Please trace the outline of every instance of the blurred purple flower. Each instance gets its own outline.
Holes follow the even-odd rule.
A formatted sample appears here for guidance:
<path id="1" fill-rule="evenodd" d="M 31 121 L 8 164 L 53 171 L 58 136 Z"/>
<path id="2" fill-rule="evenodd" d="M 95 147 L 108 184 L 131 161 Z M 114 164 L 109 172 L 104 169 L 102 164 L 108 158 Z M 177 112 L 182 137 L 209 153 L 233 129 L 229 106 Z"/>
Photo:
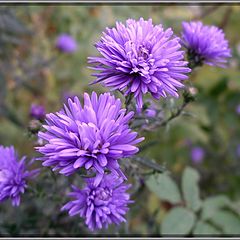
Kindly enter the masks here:
<path id="1" fill-rule="evenodd" d="M 155 117 L 157 113 L 155 109 L 149 108 L 145 110 L 145 115 L 150 118 L 151 118 Z"/>
<path id="2" fill-rule="evenodd" d="M 138 108 L 142 108 L 143 102 L 143 96 L 149 92 L 155 98 L 165 97 L 169 94 L 174 97 L 178 97 L 177 89 L 185 86 L 180 82 L 188 78 L 185 74 L 191 71 L 187 66 L 188 62 L 184 61 L 184 51 L 180 51 L 181 46 L 177 37 L 173 37 L 173 31 L 169 28 L 164 30 L 162 25 L 153 25 L 151 19 L 145 21 L 142 17 L 137 21 L 128 18 L 126 25 L 116 22 L 116 28 L 107 28 L 101 39 L 96 46 L 102 57 L 89 57 L 89 63 L 94 64 L 93 69 L 101 72 L 94 74 L 97 78 L 94 83 L 100 82 L 114 90 L 125 91 L 125 95 L 133 94 Z"/>
<path id="3" fill-rule="evenodd" d="M 202 162 L 205 156 L 205 152 L 203 148 L 199 146 L 195 146 L 197 147 L 193 147 L 191 150 L 191 156 L 192 162 L 196 163 L 197 164 L 203 163 Z"/>
<path id="4" fill-rule="evenodd" d="M 73 216 L 79 214 L 81 218 L 85 218 L 85 222 L 90 230 L 102 229 L 103 227 L 107 228 L 109 224 L 119 224 L 122 222 L 126 222 L 124 216 L 128 210 L 127 204 L 132 203 L 130 199 L 130 195 L 126 192 L 130 187 L 132 185 L 127 185 L 123 183 L 123 179 L 118 177 L 113 174 L 104 175 L 102 180 L 98 186 L 94 185 L 94 179 L 92 178 L 86 180 L 86 187 L 82 190 L 78 189 L 77 187 L 73 186 L 73 192 L 68 194 L 74 199 L 63 206 L 61 210 L 67 210 L 70 216 Z"/>
<path id="5" fill-rule="evenodd" d="M 27 179 L 32 177 L 36 175 L 39 171 L 37 170 L 28 171 L 26 168 L 25 161 L 25 157 L 19 159 L 17 154 L 15 151 L 13 146 L 9 147 L 6 147 L 0 146 L 0 202 L 1 202 L 7 199 L 11 199 L 13 207 L 14 206 L 19 206 L 20 202 L 20 195 L 24 193 L 26 188 L 27 188 Z"/>
<path id="6" fill-rule="evenodd" d="M 157 114 L 157 107 L 155 103 L 151 100 L 147 101 L 149 102 L 149 106 L 147 108 L 144 113 L 146 117 L 147 116 L 149 118 L 154 118 Z"/>
<path id="7" fill-rule="evenodd" d="M 237 157 L 240 157 L 240 144 L 238 144 L 236 150 Z"/>
<path id="8" fill-rule="evenodd" d="M 59 35 L 56 41 L 56 47 L 61 51 L 67 53 L 72 53 L 76 51 L 77 49 L 77 43 L 74 38 L 71 35 L 64 33 L 60 35 Z"/>
<path id="9" fill-rule="evenodd" d="M 55 114 L 51 113 L 46 116 L 47 125 L 42 126 L 48 131 L 44 132 L 39 132 L 39 137 L 47 141 L 45 145 L 36 149 L 45 156 L 39 159 L 43 161 L 43 166 L 54 166 L 53 170 L 60 169 L 60 173 L 68 176 L 75 172 L 80 168 L 88 169 L 93 168 L 99 173 L 97 180 L 100 182 L 106 168 L 125 177 L 120 168 L 117 160 L 133 155 L 140 150 L 134 145 L 142 141 L 144 138 L 137 138 L 137 132 L 132 132 L 128 125 L 129 120 L 131 119 L 134 113 L 130 112 L 126 115 L 126 109 L 121 109 L 121 101 L 108 93 L 101 94 L 99 98 L 94 91 L 90 97 L 86 92 L 84 95 L 84 103 L 83 107 L 76 96 L 73 102 L 70 98 L 68 101 L 68 107 L 64 105 L 64 109 Z"/>
<path id="10" fill-rule="evenodd" d="M 201 22 L 197 22 L 191 21 L 193 22 L 183 22 L 182 25 L 183 30 L 182 33 L 182 40 L 183 44 L 188 50 L 188 54 L 190 58 L 189 60 L 191 61 L 191 59 L 197 64 L 201 65 L 203 63 L 213 66 L 225 67 L 224 63 L 227 63 L 227 58 L 231 57 L 231 52 L 228 45 L 228 42 L 225 37 L 223 30 L 218 28 L 215 26 L 209 26 L 205 25 Z"/>
<path id="11" fill-rule="evenodd" d="M 240 114 L 240 104 L 238 104 L 236 108 L 236 112 L 239 116 Z"/>
<path id="12" fill-rule="evenodd" d="M 46 114 L 45 109 L 43 105 L 32 104 L 30 109 L 30 113 L 31 117 L 36 118 L 34 119 L 40 120 L 44 119 L 45 115 Z"/>

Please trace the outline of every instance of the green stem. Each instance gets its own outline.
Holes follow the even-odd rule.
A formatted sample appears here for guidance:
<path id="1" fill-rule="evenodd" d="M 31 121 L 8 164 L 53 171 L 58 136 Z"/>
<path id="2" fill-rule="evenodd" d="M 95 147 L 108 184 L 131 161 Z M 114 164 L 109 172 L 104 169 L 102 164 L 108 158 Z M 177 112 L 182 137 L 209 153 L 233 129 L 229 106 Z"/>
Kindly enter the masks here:
<path id="1" fill-rule="evenodd" d="M 166 171 L 166 168 L 164 166 L 160 166 L 160 165 L 154 162 L 149 159 L 141 157 L 135 157 L 132 159 L 148 167 L 149 168 L 150 168 L 160 173 L 162 173 Z"/>
<path id="2" fill-rule="evenodd" d="M 125 99 L 125 106 L 128 112 L 129 110 L 129 108 L 132 100 L 134 96 L 132 93 L 128 95 L 127 96 Z"/>

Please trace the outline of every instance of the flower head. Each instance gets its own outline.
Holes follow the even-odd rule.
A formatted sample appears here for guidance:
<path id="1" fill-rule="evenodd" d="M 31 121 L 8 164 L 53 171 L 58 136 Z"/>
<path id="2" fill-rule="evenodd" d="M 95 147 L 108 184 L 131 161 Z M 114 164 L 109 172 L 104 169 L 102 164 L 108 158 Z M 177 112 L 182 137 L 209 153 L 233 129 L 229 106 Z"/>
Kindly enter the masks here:
<path id="1" fill-rule="evenodd" d="M 189 64 L 183 60 L 184 56 L 184 52 L 180 50 L 181 46 L 177 37 L 173 37 L 173 31 L 169 28 L 164 30 L 162 25 L 153 25 L 151 19 L 145 21 L 142 17 L 137 21 L 128 18 L 126 25 L 116 22 L 116 28 L 107 29 L 101 39 L 96 45 L 96 47 L 102 56 L 100 57 L 90 57 L 88 62 L 96 65 L 92 68 L 101 72 L 94 74 L 97 78 L 94 83 L 100 82 L 114 90 L 125 91 L 125 95 L 132 94 L 136 100 L 138 108 L 142 108 L 143 102 L 143 95 L 149 93 L 155 98 L 165 97 L 169 94 L 178 98 L 177 88 L 183 87 L 182 80 L 188 79 L 185 74 L 191 71 L 186 65 Z"/>
<path id="2" fill-rule="evenodd" d="M 67 53 L 72 53 L 76 51 L 77 49 L 77 43 L 73 37 L 70 35 L 65 33 L 60 35 L 59 35 L 56 41 L 56 47 L 61 51 Z"/>
<path id="3" fill-rule="evenodd" d="M 39 133 L 39 137 L 47 141 L 46 145 L 36 148 L 44 155 L 41 159 L 44 166 L 54 166 L 53 170 L 60 169 L 60 173 L 67 176 L 75 172 L 80 168 L 88 169 L 92 168 L 98 172 L 99 180 L 100 181 L 105 169 L 124 175 L 121 171 L 117 160 L 130 156 L 138 152 L 138 148 L 135 145 L 144 139 L 142 138 L 137 139 L 137 133 L 131 131 L 128 125 L 129 120 L 133 117 L 133 112 L 126 113 L 126 109 L 121 109 L 121 101 L 108 93 L 101 94 L 99 98 L 94 91 L 90 97 L 86 92 L 84 95 L 84 103 L 83 107 L 76 96 L 74 100 L 68 99 L 68 107 L 64 105 L 64 109 L 55 114 L 51 113 L 46 115 L 46 119 L 47 125 L 42 126 L 48 131 Z"/>
<path id="4" fill-rule="evenodd" d="M 225 38 L 223 30 L 220 29 L 215 26 L 209 26 L 205 25 L 201 22 L 197 22 L 191 21 L 193 22 L 183 22 L 182 25 L 183 29 L 182 36 L 182 40 L 183 44 L 188 50 L 189 60 L 194 62 L 195 65 L 200 65 L 204 63 L 209 65 L 214 66 L 224 67 L 224 63 L 226 63 L 228 57 L 231 57 L 231 53 L 228 45 L 228 41 Z"/>
<path id="5" fill-rule="evenodd" d="M 43 105 L 32 104 L 30 109 L 30 113 L 31 117 L 36 118 L 34 119 L 40 120 L 44 119 L 45 115 L 46 114 L 45 109 Z"/>
<path id="6" fill-rule="evenodd" d="M 35 175 L 38 171 L 39 170 L 34 170 L 30 171 L 26 170 L 25 159 L 25 157 L 19 159 L 17 153 L 15 152 L 14 147 L 6 147 L 0 146 L 0 202 L 1 202 L 7 199 L 11 199 L 13 207 L 14 206 L 19 206 L 20 202 L 20 195 L 24 193 L 26 188 L 27 188 L 27 179 Z"/>
<path id="7" fill-rule="evenodd" d="M 128 210 L 127 205 L 132 202 L 130 199 L 130 195 L 126 192 L 130 186 L 123 183 L 123 179 L 118 177 L 113 174 L 104 175 L 102 180 L 98 186 L 94 185 L 94 179 L 88 179 L 86 182 L 86 187 L 82 190 L 78 189 L 77 187 L 73 186 L 73 191 L 69 195 L 75 199 L 62 206 L 62 210 L 68 210 L 70 217 L 79 214 L 81 218 L 85 218 L 85 222 L 90 230 L 100 229 L 103 227 L 107 228 L 110 223 L 119 224 L 126 221 L 124 216 Z"/>
<path id="8" fill-rule="evenodd" d="M 193 147 L 191 150 L 191 158 L 193 162 L 199 164 L 200 162 L 201 164 L 205 156 L 205 152 L 203 148 L 199 146 L 195 146 L 197 147 Z"/>

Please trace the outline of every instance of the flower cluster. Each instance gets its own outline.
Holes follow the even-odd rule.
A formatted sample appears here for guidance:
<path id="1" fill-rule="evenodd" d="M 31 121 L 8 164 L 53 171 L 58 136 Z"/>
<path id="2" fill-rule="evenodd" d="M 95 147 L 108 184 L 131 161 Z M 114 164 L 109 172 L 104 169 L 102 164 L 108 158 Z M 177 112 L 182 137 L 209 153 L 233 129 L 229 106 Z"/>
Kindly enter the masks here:
<path id="1" fill-rule="evenodd" d="M 46 130 L 38 133 L 39 138 L 46 142 L 42 145 L 36 148 L 43 156 L 39 158 L 44 166 L 51 167 L 53 171 L 58 170 L 60 174 L 68 176 L 82 170 L 93 173 L 97 176 L 85 179 L 85 186 L 81 189 L 73 185 L 73 191 L 69 194 L 73 199 L 63 206 L 61 210 L 67 210 L 70 216 L 78 215 L 85 219 L 86 224 L 90 230 L 100 229 L 113 223 L 117 224 L 126 221 L 124 216 L 128 210 L 128 204 L 132 202 L 127 191 L 131 187 L 124 182 L 127 178 L 122 171 L 119 163 L 120 159 L 133 156 L 140 150 L 135 145 L 144 139 L 137 137 L 137 132 L 133 132 L 128 125 L 135 113 L 122 108 L 122 102 L 109 93 L 100 94 L 99 97 L 94 91 L 91 95 L 85 93 L 82 104 L 77 96 L 69 98 L 63 109 L 58 112 L 46 114 L 46 124 L 42 127 Z M 188 50 L 188 54 L 190 53 L 201 62 L 214 65 L 221 65 L 230 54 L 227 42 L 224 38 L 223 32 L 215 27 L 207 27 L 199 23 L 183 23 L 183 30 L 182 39 L 173 35 L 172 28 L 165 29 L 160 25 L 153 25 L 152 20 L 145 20 L 141 18 L 138 20 L 128 19 L 125 25 L 121 23 L 116 23 L 116 27 L 106 29 L 100 41 L 95 46 L 102 56 L 96 57 L 89 57 L 89 62 L 94 70 L 98 71 L 94 83 L 102 83 L 106 86 L 124 93 L 126 100 L 126 105 L 134 96 L 137 110 L 142 110 L 146 117 L 153 119 L 159 117 L 156 107 L 152 104 L 146 108 L 143 98 L 148 92 L 155 99 L 169 95 L 178 98 L 178 89 L 184 87 L 183 82 L 191 70 L 188 66 L 188 62 L 184 60 L 184 53 L 181 49 L 181 42 Z M 75 43 L 69 36 L 63 35 L 58 38 L 57 47 L 63 51 L 70 52 L 75 51 Z M 194 162 L 201 162 L 204 156 L 202 149 L 194 148 L 191 153 Z"/>
<path id="2" fill-rule="evenodd" d="M 96 173 L 97 176 L 87 181 L 87 186 L 84 190 L 79 190 L 74 186 L 74 193 L 70 194 L 77 199 L 65 205 L 64 209 L 68 209 L 71 216 L 79 213 L 81 217 L 86 217 L 86 223 L 91 230 L 105 226 L 111 223 L 119 223 L 125 220 L 122 215 L 126 213 L 130 195 L 124 192 L 130 187 L 122 182 L 127 179 L 121 170 L 118 161 L 120 158 L 129 157 L 137 153 L 139 149 L 135 145 L 145 138 L 137 138 L 137 133 L 132 131 L 127 125 L 133 116 L 133 112 L 126 112 L 126 109 L 121 109 L 121 101 L 108 93 L 98 95 L 94 92 L 90 95 L 84 93 L 84 104 L 82 105 L 78 98 L 68 99 L 68 106 L 64 105 L 65 108 L 55 114 L 51 113 L 46 115 L 46 121 L 47 125 L 43 125 L 46 131 L 38 134 L 40 138 L 46 141 L 46 144 L 36 149 L 45 156 L 39 158 L 45 166 L 51 166 L 53 170 L 59 170 L 59 173 L 68 176 L 76 172 L 80 169 L 91 170 Z M 112 172 L 108 175 L 105 170 Z"/>
<path id="3" fill-rule="evenodd" d="M 0 202 L 1 202 L 7 199 L 11 199 L 13 207 L 14 206 L 19 206 L 20 202 L 20 196 L 24 193 L 26 188 L 27 188 L 27 183 L 28 179 L 34 176 L 38 173 L 38 170 L 27 171 L 25 161 L 25 157 L 19 159 L 17 154 L 12 146 L 10 147 L 6 147 L 0 146 Z"/>
<path id="4" fill-rule="evenodd" d="M 209 65 L 214 66 L 224 67 L 226 62 L 227 62 L 227 58 L 231 57 L 231 52 L 228 46 L 228 42 L 225 38 L 223 30 L 220 29 L 215 26 L 207 26 L 200 22 L 183 22 L 182 25 L 183 29 L 182 36 L 182 40 L 183 46 L 187 47 L 189 60 L 192 61 L 196 65 L 201 65 L 204 63 Z"/>
<path id="5" fill-rule="evenodd" d="M 164 30 L 162 25 L 153 25 L 152 20 L 145 20 L 142 18 L 138 21 L 131 19 L 127 20 L 126 25 L 116 22 L 116 28 L 107 29 L 100 41 L 95 45 L 102 57 L 90 57 L 88 62 L 96 65 L 92 68 L 100 72 L 93 75 L 97 77 L 95 83 L 101 82 L 105 85 L 113 90 L 125 91 L 125 95 L 133 94 L 136 100 L 138 108 L 142 108 L 143 102 L 143 95 L 149 93 L 155 98 L 166 97 L 168 94 L 174 97 L 178 97 L 177 89 L 183 87 L 182 81 L 188 78 L 186 74 L 191 71 L 187 66 L 188 62 L 184 61 L 184 51 L 181 51 L 180 38 L 173 36 L 173 31 L 169 28 Z"/>
<path id="6" fill-rule="evenodd" d="M 73 198 L 60 209 L 68 211 L 70 216 L 78 215 L 85 219 L 85 223 L 91 231 L 98 229 L 107 228 L 109 224 L 119 224 L 126 221 L 125 216 L 128 210 L 128 204 L 133 203 L 127 190 L 132 186 L 124 182 L 127 178 L 121 169 L 120 160 L 134 155 L 140 150 L 136 145 L 145 139 L 131 129 L 129 124 L 134 118 L 134 112 L 121 107 L 122 102 L 109 93 L 98 94 L 92 91 L 91 95 L 84 93 L 82 104 L 77 96 L 70 95 L 60 112 L 46 114 L 44 106 L 32 104 L 28 114 L 33 118 L 29 125 L 29 130 L 38 136 L 43 143 L 35 149 L 43 155 L 37 159 L 42 161 L 42 165 L 67 176 L 84 171 L 87 176 L 82 189 L 72 185 L 73 191 L 68 194 Z M 124 94 L 126 106 L 135 98 L 138 116 L 149 122 L 153 122 L 163 118 L 163 114 L 152 100 L 144 101 L 145 95 L 149 93 L 153 98 L 158 99 L 169 96 L 178 97 L 178 90 L 184 87 L 183 81 L 187 79 L 192 67 L 204 64 L 223 67 L 227 60 L 232 55 L 222 30 L 214 26 L 206 26 L 199 22 L 183 22 L 182 38 L 176 37 L 171 28 L 164 29 L 162 25 L 154 25 L 151 19 L 147 20 L 141 18 L 138 20 L 128 19 L 125 24 L 117 22 L 115 27 L 107 28 L 100 40 L 95 45 L 101 56 L 89 57 L 91 68 L 97 71 L 94 75 L 97 79 L 92 83 L 100 83 Z M 6 147 L 0 146 L 0 202 L 10 198 L 13 206 L 19 206 L 20 198 L 28 186 L 28 180 L 37 174 L 39 169 L 28 171 L 25 161 L 25 157 L 19 159 L 13 147 Z M 60 52 L 72 53 L 77 50 L 77 42 L 68 34 L 60 34 L 56 41 L 55 46 Z M 191 147 L 190 155 L 193 163 L 200 164 L 204 159 L 207 152 L 200 146 Z M 189 88 L 192 95 L 184 95 L 184 103 L 188 102 L 196 92 L 194 88 Z M 180 49 L 183 45 L 187 50 L 189 62 L 184 60 L 185 51 Z M 240 145 L 238 145 L 236 154 L 240 157 Z M 240 104 L 235 111 L 240 115 Z M 90 177 L 89 173 L 93 173 L 95 177 Z M 43 120 L 47 122 L 42 126 Z M 181 109 L 176 113 L 179 115 Z"/>

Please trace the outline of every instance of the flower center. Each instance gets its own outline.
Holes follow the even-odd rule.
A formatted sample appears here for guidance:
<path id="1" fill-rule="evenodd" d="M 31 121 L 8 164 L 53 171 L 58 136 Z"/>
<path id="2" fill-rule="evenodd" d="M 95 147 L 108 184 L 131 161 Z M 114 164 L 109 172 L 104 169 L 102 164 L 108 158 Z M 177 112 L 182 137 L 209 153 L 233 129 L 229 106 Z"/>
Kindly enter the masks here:
<path id="1" fill-rule="evenodd" d="M 149 50 L 145 47 L 142 45 L 140 45 L 138 49 L 138 57 L 143 59 L 146 60 L 149 56 Z"/>
<path id="2" fill-rule="evenodd" d="M 136 76 L 140 76 L 148 78 L 148 77 L 154 73 L 154 61 L 155 61 L 152 57 L 152 56 L 148 47 L 142 44 L 134 47 L 133 45 L 132 51 L 133 55 L 131 57 L 130 61 L 132 65 L 132 68 L 130 74 L 132 74 Z"/>
<path id="3" fill-rule="evenodd" d="M 91 191 L 91 192 L 87 199 L 87 204 L 89 205 L 93 204 L 98 206 L 101 205 L 107 205 L 110 200 L 111 200 L 112 196 L 112 190 L 106 187 L 105 188 L 101 187 L 99 187 L 96 189 Z"/>
<path id="4" fill-rule="evenodd" d="M 192 49 L 188 49 L 187 54 L 188 52 L 188 60 L 190 65 L 193 66 L 201 66 L 203 63 L 205 59 L 203 58 L 205 57 L 199 54 L 194 50 Z"/>

